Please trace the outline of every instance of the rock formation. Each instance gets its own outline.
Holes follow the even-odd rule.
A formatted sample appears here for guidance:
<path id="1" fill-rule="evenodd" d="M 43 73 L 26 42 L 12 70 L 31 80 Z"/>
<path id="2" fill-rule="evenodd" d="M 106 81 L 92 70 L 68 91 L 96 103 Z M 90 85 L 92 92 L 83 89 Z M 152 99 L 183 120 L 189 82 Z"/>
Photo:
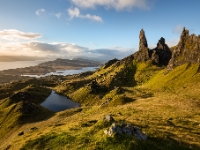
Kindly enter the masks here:
<path id="1" fill-rule="evenodd" d="M 143 62 L 148 60 L 149 58 L 149 51 L 148 44 L 146 39 L 144 30 L 143 29 L 140 31 L 139 40 L 140 38 L 139 47 L 139 51 L 134 54 L 134 59 L 140 62 Z"/>
<path id="2" fill-rule="evenodd" d="M 162 37 L 161 37 L 157 44 L 157 47 L 153 49 L 150 50 L 148 47 L 148 44 L 146 39 L 144 30 L 142 29 L 140 32 L 139 39 L 140 37 L 139 47 L 139 51 L 134 54 L 134 58 L 135 60 L 140 62 L 144 62 L 148 60 L 152 60 L 157 63 L 157 64 L 162 66 L 163 65 L 168 65 L 168 63 L 171 57 L 171 52 L 167 45 L 166 46 L 165 39 Z"/>
<path id="3" fill-rule="evenodd" d="M 189 31 L 187 29 L 183 28 L 182 34 L 181 34 L 179 42 L 177 46 L 175 46 L 174 50 L 172 52 L 172 57 L 169 62 L 168 67 L 170 69 L 171 69 L 176 66 L 180 65 L 184 63 L 200 63 L 200 35 L 197 36 L 193 34 L 191 35 L 189 35 Z"/>
<path id="4" fill-rule="evenodd" d="M 121 123 L 113 123 L 108 129 L 104 131 L 105 134 L 111 136 L 116 133 L 119 134 L 123 134 L 132 136 L 139 140 L 147 140 L 147 135 L 143 133 L 142 132 L 138 127 L 134 126 L 131 124 L 127 124 L 123 122 Z"/>
<path id="5" fill-rule="evenodd" d="M 172 53 L 171 52 L 169 48 L 165 43 L 165 39 L 162 37 L 161 37 L 157 44 L 157 47 L 153 49 L 152 48 L 149 52 L 149 55 L 152 60 L 159 65 L 162 65 L 160 66 L 164 65 L 164 66 L 168 65 L 168 63 L 171 58 Z"/>

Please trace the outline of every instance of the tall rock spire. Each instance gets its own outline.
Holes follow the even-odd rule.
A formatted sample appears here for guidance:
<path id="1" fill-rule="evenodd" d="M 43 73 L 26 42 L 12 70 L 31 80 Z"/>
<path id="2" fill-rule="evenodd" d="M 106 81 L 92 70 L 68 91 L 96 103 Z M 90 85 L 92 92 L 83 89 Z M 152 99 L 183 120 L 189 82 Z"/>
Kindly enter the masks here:
<path id="1" fill-rule="evenodd" d="M 149 58 L 149 50 L 147 42 L 145 35 L 145 33 L 143 29 L 141 29 L 139 37 L 140 40 L 139 45 L 139 51 L 134 54 L 134 59 L 140 62 L 143 62 L 148 60 Z"/>
<path id="2" fill-rule="evenodd" d="M 143 29 L 141 29 L 139 37 L 140 41 L 139 46 L 139 51 L 143 50 L 144 48 L 148 48 L 147 39 L 146 41 L 145 33 Z"/>

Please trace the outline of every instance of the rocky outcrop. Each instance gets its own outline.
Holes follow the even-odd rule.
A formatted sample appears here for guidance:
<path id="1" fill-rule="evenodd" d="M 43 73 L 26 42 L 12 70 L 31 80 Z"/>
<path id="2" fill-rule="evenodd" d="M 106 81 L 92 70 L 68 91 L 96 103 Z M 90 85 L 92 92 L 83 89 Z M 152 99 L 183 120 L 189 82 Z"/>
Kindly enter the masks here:
<path id="1" fill-rule="evenodd" d="M 140 62 L 144 62 L 148 60 L 152 60 L 157 64 L 162 66 L 163 65 L 167 66 L 170 59 L 171 59 L 171 55 L 172 55 L 170 50 L 166 43 L 165 44 L 165 40 L 162 36 L 160 39 L 157 44 L 157 47 L 153 49 L 150 50 L 148 47 L 148 44 L 146 39 L 144 30 L 142 29 L 140 32 L 139 39 L 140 37 L 139 47 L 139 51 L 138 51 L 134 54 L 134 58 L 135 60 Z"/>
<path id="2" fill-rule="evenodd" d="M 165 42 L 165 38 L 161 37 L 157 44 L 156 48 L 152 49 L 149 49 L 143 28 L 140 32 L 140 34 L 139 39 L 140 37 L 139 50 L 134 54 L 133 55 L 135 60 L 140 62 L 144 62 L 148 60 L 151 60 L 160 66 L 167 66 L 169 70 L 170 69 L 174 68 L 176 66 L 186 63 L 200 63 L 200 35 L 196 36 L 195 34 L 189 35 L 189 31 L 187 29 L 183 28 L 182 34 L 181 34 L 179 42 L 176 46 L 170 49 Z"/>
<path id="3" fill-rule="evenodd" d="M 168 63 L 171 58 L 172 54 L 169 48 L 165 42 L 165 39 L 162 37 L 161 37 L 157 44 L 157 47 L 153 49 L 152 48 L 149 52 L 150 59 L 152 60 L 159 65 L 163 66 L 164 64 L 164 66 L 168 65 Z"/>
<path id="4" fill-rule="evenodd" d="M 180 65 L 184 63 L 200 63 L 200 35 L 197 36 L 193 34 L 191 35 L 189 35 L 189 30 L 183 28 L 182 35 L 181 33 L 180 39 L 178 44 L 174 49 L 172 52 L 172 57 L 169 62 L 168 67 L 169 69 L 173 69 L 176 66 Z"/>
<path id="5" fill-rule="evenodd" d="M 96 80 L 93 81 L 87 85 L 89 91 L 92 92 L 97 92 L 99 88 L 99 86 Z"/>
<path id="6" fill-rule="evenodd" d="M 139 47 L 139 51 L 134 54 L 134 59 L 140 62 L 143 62 L 148 60 L 149 58 L 149 50 L 148 45 L 145 34 L 144 30 L 143 29 L 140 31 L 139 40 L 140 38 Z"/>
<path id="7" fill-rule="evenodd" d="M 143 133 L 142 132 L 138 127 L 134 126 L 131 124 L 127 124 L 123 122 L 121 123 L 113 123 L 111 126 L 111 127 L 104 131 L 105 134 L 111 136 L 116 133 L 119 134 L 123 134 L 132 136 L 139 140 L 147 140 L 147 135 Z"/>
<path id="8" fill-rule="evenodd" d="M 26 101 L 23 101 L 18 104 L 19 105 L 19 109 L 16 111 L 21 112 L 24 114 L 31 114 L 38 110 L 38 106 L 30 102 Z"/>
<path id="9" fill-rule="evenodd" d="M 105 69 L 109 67 L 115 63 L 120 61 L 119 60 L 115 58 L 111 60 L 110 60 L 106 63 L 105 64 L 103 67 L 103 69 Z"/>

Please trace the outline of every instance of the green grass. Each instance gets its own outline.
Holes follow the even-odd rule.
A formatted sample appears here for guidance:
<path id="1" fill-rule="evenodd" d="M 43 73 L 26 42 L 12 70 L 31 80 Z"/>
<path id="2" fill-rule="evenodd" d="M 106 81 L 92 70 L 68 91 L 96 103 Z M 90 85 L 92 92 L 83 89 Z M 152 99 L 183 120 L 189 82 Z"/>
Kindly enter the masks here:
<path id="1" fill-rule="evenodd" d="M 20 114 L 16 111 L 21 100 L 17 100 L 13 103 L 7 98 L 1 100 L 0 105 L 2 118 L 7 119 L 1 127 L 0 130 L 8 139 L 0 139 L 3 143 L 0 149 L 8 147 L 11 149 L 86 149 L 98 149 L 96 150 L 107 149 L 119 150 L 128 149 L 132 150 L 145 149 L 181 150 L 192 149 L 200 149 L 200 98 L 200 81 L 199 64 L 184 64 L 171 70 L 154 65 L 151 61 L 144 63 L 139 63 L 132 61 L 125 61 L 116 67 L 114 64 L 105 69 L 101 68 L 96 72 L 90 76 L 82 78 L 68 78 L 54 88 L 62 94 L 68 96 L 77 102 L 81 103 L 82 107 L 63 111 L 48 117 L 39 109 L 35 116 L 43 116 L 39 119 L 29 115 L 24 117 L 26 119 L 21 119 Z M 104 130 L 112 124 L 103 122 L 103 116 L 111 113 L 117 122 L 125 121 L 139 127 L 148 137 L 147 141 L 142 141 L 138 140 L 133 137 L 125 135 L 114 135 L 110 137 L 104 134 Z M 38 85 L 28 86 L 27 83 L 21 88 L 15 90 L 16 93 L 20 91 L 32 92 L 37 95 L 41 95 L 43 99 L 48 92 L 44 88 Z M 96 79 L 101 89 L 91 93 L 87 85 Z M 103 107 L 100 105 L 109 99 L 112 99 Z M 30 132 L 29 129 L 36 126 L 38 130 Z M 20 131 L 24 131 L 24 136 L 16 136 Z M 20 119 L 21 121 L 20 127 L 16 127 L 14 123 L 18 124 Z M 34 105 L 38 105 L 39 101 L 37 102 L 33 100 Z M 10 125 L 15 127 L 6 129 L 6 127 Z M 5 132 L 10 131 L 11 136 Z"/>

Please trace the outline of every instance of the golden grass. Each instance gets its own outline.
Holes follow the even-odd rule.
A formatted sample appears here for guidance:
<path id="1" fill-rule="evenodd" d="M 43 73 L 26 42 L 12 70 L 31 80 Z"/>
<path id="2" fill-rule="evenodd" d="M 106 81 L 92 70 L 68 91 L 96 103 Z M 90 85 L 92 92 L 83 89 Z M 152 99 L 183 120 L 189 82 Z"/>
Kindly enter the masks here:
<path id="1" fill-rule="evenodd" d="M 1 144 L 0 149 L 10 148 L 11 149 L 19 149 L 23 147 L 25 149 L 49 149 L 123 149 L 154 149 L 200 149 L 200 94 L 200 76 L 198 72 L 199 64 L 186 64 L 169 71 L 158 68 L 150 63 L 148 64 L 134 64 L 127 69 L 136 69 L 136 73 L 132 75 L 136 82 L 141 83 L 136 86 L 126 86 L 120 83 L 119 86 L 108 90 L 107 92 L 93 93 L 88 92 L 86 86 L 76 89 L 72 81 L 65 81 L 56 88 L 66 93 L 79 102 L 83 103 L 82 108 L 70 109 L 57 113 L 49 119 L 37 122 L 26 123 L 19 127 L 13 128 L 5 137 L 0 139 Z M 133 124 L 141 128 L 148 136 L 148 140 L 145 142 L 140 141 L 128 136 L 121 136 L 115 135 L 112 137 L 105 136 L 103 132 L 108 126 L 102 120 L 105 114 L 112 114 L 116 121 L 125 121 Z M 101 80 L 100 74 L 113 74 L 113 70 L 120 72 L 120 69 L 115 70 L 112 65 L 104 70 L 102 69 L 91 76 L 86 78 L 88 82 L 84 82 L 80 79 L 75 79 L 76 84 L 81 83 L 84 85 L 88 83 L 98 76 L 98 80 Z M 101 108 L 101 104 L 109 98 L 113 99 L 106 105 Z M 20 131 L 24 131 L 24 136 L 17 136 Z M 109 77 L 106 77 L 107 83 L 111 83 Z M 33 127 L 37 127 L 37 130 L 29 131 Z M 140 75 L 144 75 L 145 72 L 145 76 L 141 78 Z M 70 92 L 66 91 L 69 87 Z M 125 67 L 122 65 L 118 68 Z"/>

